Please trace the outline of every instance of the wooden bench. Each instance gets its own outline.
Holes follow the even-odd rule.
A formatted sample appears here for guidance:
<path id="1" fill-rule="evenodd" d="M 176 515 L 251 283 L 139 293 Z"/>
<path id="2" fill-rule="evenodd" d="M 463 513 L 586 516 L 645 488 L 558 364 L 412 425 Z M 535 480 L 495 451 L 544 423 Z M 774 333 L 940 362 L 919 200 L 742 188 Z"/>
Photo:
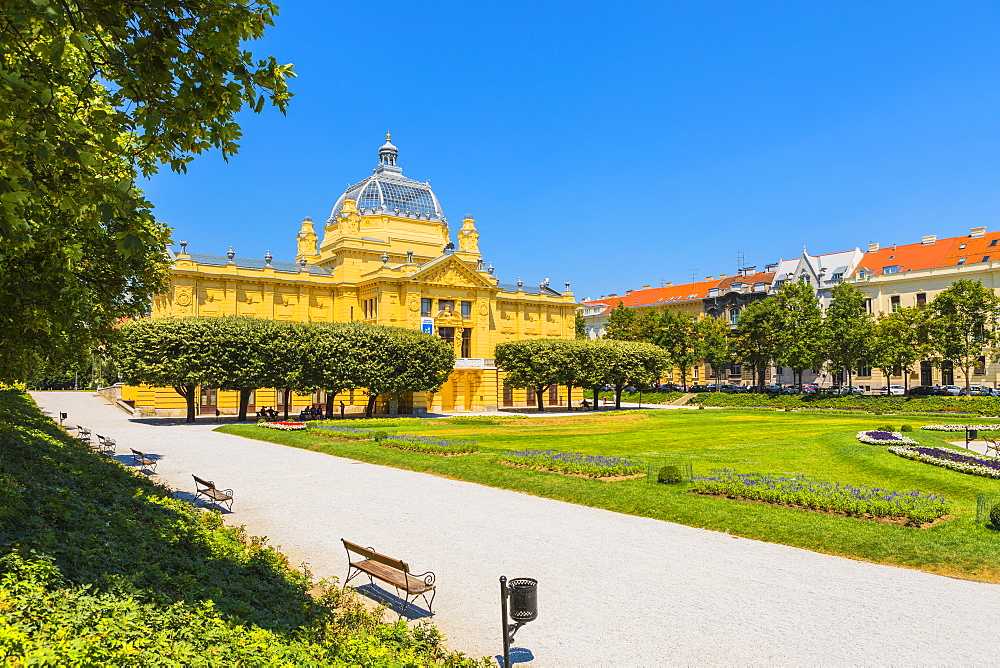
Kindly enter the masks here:
<path id="1" fill-rule="evenodd" d="M 133 465 L 137 466 L 142 469 L 148 469 L 154 473 L 159 460 L 150 457 L 144 453 L 131 448 L 130 448 L 132 455 Z"/>
<path id="2" fill-rule="evenodd" d="M 99 444 L 96 447 L 92 446 L 93 449 L 104 454 L 115 454 L 116 443 L 115 440 L 98 434 L 97 436 Z"/>
<path id="3" fill-rule="evenodd" d="M 213 481 L 208 481 L 193 475 L 194 480 L 196 484 L 196 499 L 200 496 L 204 496 L 206 499 L 210 499 L 212 503 L 217 504 L 227 503 L 229 512 L 231 512 L 233 497 L 233 489 L 219 490 Z"/>
<path id="4" fill-rule="evenodd" d="M 91 438 L 91 431 L 79 425 L 76 426 L 77 432 L 76 436 L 80 440 L 89 443 Z"/>
<path id="5" fill-rule="evenodd" d="M 405 604 L 403 610 L 399 613 L 401 618 L 418 596 L 422 597 L 428 606 L 428 611 L 432 612 L 433 601 L 436 594 L 435 575 L 431 571 L 416 576 L 412 574 L 407 563 L 376 552 L 373 548 L 366 548 L 346 540 L 341 539 L 347 551 L 349 565 L 347 578 L 344 583 L 345 587 L 355 577 L 362 573 L 366 574 L 374 586 L 373 578 L 377 578 L 393 586 L 398 591 L 403 591 Z M 352 553 L 362 556 L 363 560 L 351 561 Z M 429 601 L 426 595 L 431 594 Z"/>
<path id="6" fill-rule="evenodd" d="M 985 450 L 985 454 L 989 456 L 993 456 L 1000 457 L 1000 445 L 996 439 L 987 437 L 982 437 L 986 444 Z M 991 450 L 995 454 L 990 455 Z"/>

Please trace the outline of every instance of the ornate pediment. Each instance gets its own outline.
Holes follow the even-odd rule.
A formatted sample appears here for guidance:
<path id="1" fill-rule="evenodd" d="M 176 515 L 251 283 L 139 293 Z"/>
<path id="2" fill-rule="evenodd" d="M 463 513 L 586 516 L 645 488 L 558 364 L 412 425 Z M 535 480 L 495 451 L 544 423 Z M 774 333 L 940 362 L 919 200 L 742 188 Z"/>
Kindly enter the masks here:
<path id="1" fill-rule="evenodd" d="M 491 281 L 483 277 L 460 260 L 454 256 L 448 256 L 446 259 L 435 261 L 421 268 L 409 277 L 412 280 L 425 282 L 430 284 L 454 287 L 495 288 Z"/>

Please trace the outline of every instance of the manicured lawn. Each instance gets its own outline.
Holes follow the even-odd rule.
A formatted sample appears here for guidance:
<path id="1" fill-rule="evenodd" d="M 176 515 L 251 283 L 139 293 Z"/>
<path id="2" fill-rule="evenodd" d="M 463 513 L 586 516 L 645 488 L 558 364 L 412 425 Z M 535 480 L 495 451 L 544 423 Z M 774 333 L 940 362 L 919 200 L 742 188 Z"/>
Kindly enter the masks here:
<path id="1" fill-rule="evenodd" d="M 460 417 L 441 420 L 410 419 L 351 421 L 351 426 L 478 441 L 480 453 L 447 458 L 381 447 L 370 441 L 352 442 L 329 439 L 302 432 L 278 432 L 245 425 L 223 426 L 221 431 L 383 465 L 425 472 L 634 515 L 645 516 L 823 552 L 939 573 L 1000 582 L 1000 532 L 975 524 L 976 494 L 1000 495 L 1000 480 L 972 476 L 897 457 L 881 447 L 859 443 L 854 436 L 858 430 L 908 423 L 915 427 L 909 435 L 925 445 L 944 445 L 946 439 L 960 440 L 963 434 L 919 431 L 919 425 L 935 422 L 935 418 L 727 410 L 673 411 L 653 410 L 575 417 Z M 923 530 L 863 520 L 686 493 L 689 485 L 658 485 L 643 479 L 607 482 L 500 465 L 494 459 L 507 450 L 550 449 L 613 456 L 630 456 L 658 465 L 669 459 L 690 460 L 696 476 L 724 466 L 741 473 L 808 474 L 812 479 L 878 487 L 891 490 L 935 492 L 950 498 L 955 519 Z M 948 422 L 981 424 L 989 420 L 978 418 Z"/>

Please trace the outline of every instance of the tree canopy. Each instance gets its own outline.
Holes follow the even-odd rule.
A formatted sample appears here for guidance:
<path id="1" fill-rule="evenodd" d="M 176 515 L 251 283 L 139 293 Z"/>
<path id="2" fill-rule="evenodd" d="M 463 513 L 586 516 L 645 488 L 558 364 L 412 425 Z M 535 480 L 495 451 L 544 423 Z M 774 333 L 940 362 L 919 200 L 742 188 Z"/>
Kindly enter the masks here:
<path id="1" fill-rule="evenodd" d="M 135 186 L 138 176 L 151 176 L 163 163 L 180 172 L 199 153 L 218 148 L 226 158 L 237 152 L 240 132 L 235 115 L 246 107 L 259 113 L 267 100 L 283 111 L 289 98 L 285 81 L 292 69 L 271 59 L 256 60 L 242 43 L 261 37 L 277 11 L 271 2 L 248 0 L 164 0 L 153 4 L 90 0 L 37 0 L 5 3 L 0 36 L 0 152 L 3 176 L 0 192 L 0 377 L 18 378 L 39 361 L 71 356 L 75 351 L 107 340 L 120 319 L 144 315 L 153 296 L 164 289 L 167 272 L 168 227 L 154 219 L 150 204 Z"/>
<path id="2" fill-rule="evenodd" d="M 872 318 L 865 308 L 865 296 L 858 287 L 848 283 L 840 283 L 833 288 L 831 302 L 826 311 L 826 317 L 823 324 L 823 343 L 822 347 L 831 367 L 845 372 L 847 385 L 851 385 L 852 375 L 862 361 L 866 361 L 870 355 L 869 340 L 872 334 Z"/>
<path id="3" fill-rule="evenodd" d="M 506 372 L 505 382 L 512 387 L 532 389 L 535 393 L 538 412 L 544 411 L 543 393 L 550 385 L 572 382 L 579 378 L 580 361 L 576 350 L 593 344 L 589 341 L 573 341 L 562 339 L 526 339 L 501 343 L 496 346 L 494 355 L 497 365 Z"/>
<path id="4" fill-rule="evenodd" d="M 984 353 L 984 348 L 994 348 L 998 342 L 998 326 L 1000 319 L 1000 299 L 993 290 L 985 287 L 981 282 L 972 280 L 959 280 L 937 295 L 929 306 L 932 317 L 928 328 L 930 348 L 938 355 L 940 361 L 951 361 L 963 370 L 967 393 L 970 383 L 970 371 Z"/>

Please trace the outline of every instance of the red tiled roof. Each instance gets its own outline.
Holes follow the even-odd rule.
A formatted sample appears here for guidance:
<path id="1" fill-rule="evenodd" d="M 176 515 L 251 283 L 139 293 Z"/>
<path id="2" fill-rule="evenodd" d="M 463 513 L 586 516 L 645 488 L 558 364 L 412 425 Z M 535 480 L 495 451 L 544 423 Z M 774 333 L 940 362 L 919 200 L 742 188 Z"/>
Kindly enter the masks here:
<path id="1" fill-rule="evenodd" d="M 775 272 L 758 272 L 748 276 L 742 276 L 738 275 L 725 278 L 715 286 L 721 290 L 730 289 L 733 283 L 739 283 L 752 285 L 758 283 L 765 283 L 770 285 L 774 278 Z"/>
<path id="2" fill-rule="evenodd" d="M 964 259 L 967 264 L 982 262 L 985 257 L 1000 260 L 1000 232 L 991 232 L 979 237 L 972 237 L 968 235 L 937 240 L 933 243 L 917 243 L 893 246 L 866 253 L 858 266 L 877 274 L 882 274 L 884 268 L 898 266 L 898 272 L 902 272 L 959 265 L 959 260 Z M 990 243 L 998 244 L 991 248 Z"/>
<path id="3" fill-rule="evenodd" d="M 672 303 L 677 303 L 703 299 L 708 296 L 708 290 L 719 285 L 720 279 L 710 280 L 671 286 L 634 290 L 620 296 L 611 296 L 595 300 L 584 301 L 583 304 L 594 305 L 601 303 L 607 304 L 612 308 L 616 308 L 620 300 L 627 307 L 631 308 L 653 306 L 665 306 Z"/>

